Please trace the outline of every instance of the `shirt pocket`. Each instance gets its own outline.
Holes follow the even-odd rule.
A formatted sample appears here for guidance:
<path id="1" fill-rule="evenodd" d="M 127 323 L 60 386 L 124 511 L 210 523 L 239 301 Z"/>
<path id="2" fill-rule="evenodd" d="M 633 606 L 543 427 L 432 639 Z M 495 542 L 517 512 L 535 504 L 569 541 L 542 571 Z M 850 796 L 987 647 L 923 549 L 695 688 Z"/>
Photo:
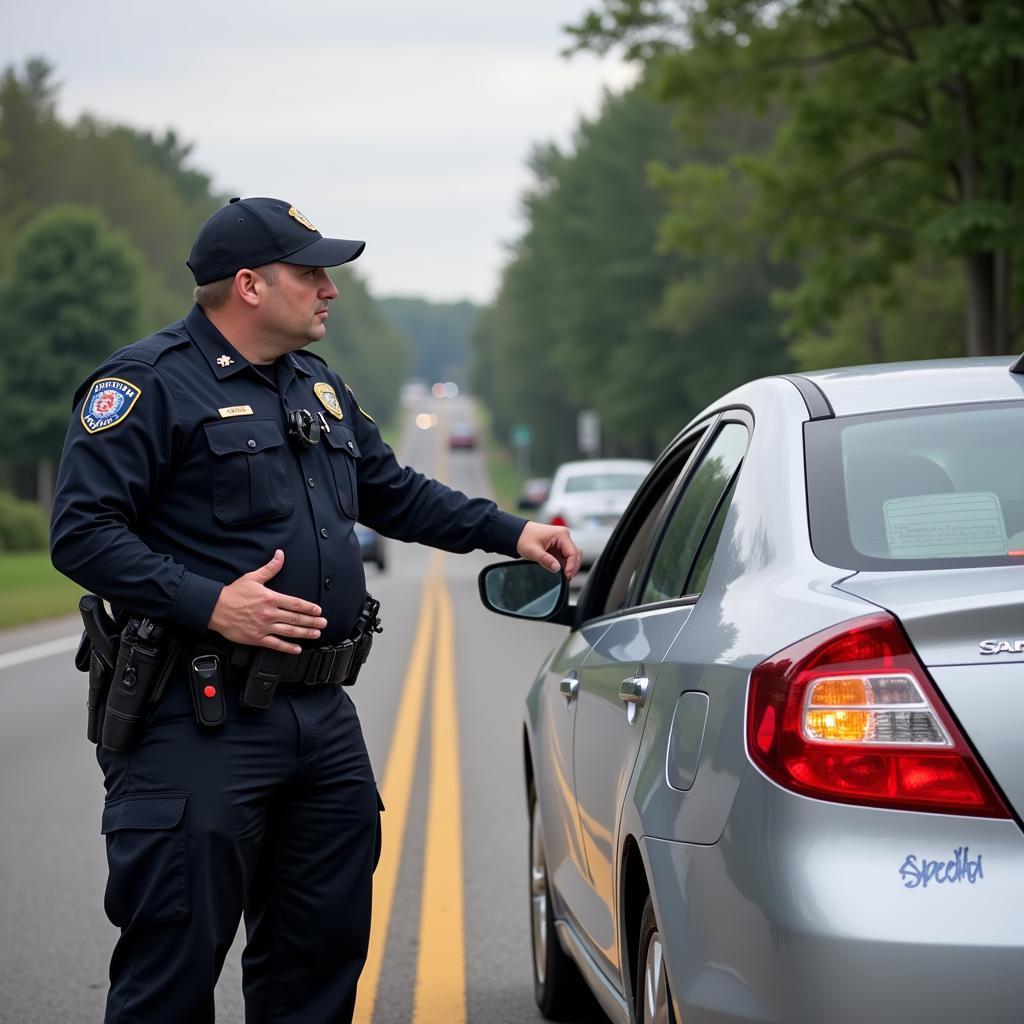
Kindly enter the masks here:
<path id="1" fill-rule="evenodd" d="M 188 795 L 175 793 L 148 793 L 119 798 L 108 802 L 103 809 L 102 832 L 106 837 L 109 874 L 104 903 L 108 919 L 117 927 L 173 921 L 187 917 L 190 911 L 187 827 Z"/>
<path id="2" fill-rule="evenodd" d="M 228 525 L 240 525 L 288 515 L 294 507 L 294 498 L 289 488 L 286 458 L 288 454 L 280 428 L 275 421 L 266 419 L 206 423 L 204 428 L 212 457 L 212 492 L 214 513 L 219 520 Z"/>
<path id="3" fill-rule="evenodd" d="M 358 443 L 352 430 L 344 424 L 331 424 L 331 431 L 323 435 L 327 445 L 329 458 L 341 509 L 350 519 L 357 519 L 359 510 L 358 495 L 358 461 L 361 455 Z"/>

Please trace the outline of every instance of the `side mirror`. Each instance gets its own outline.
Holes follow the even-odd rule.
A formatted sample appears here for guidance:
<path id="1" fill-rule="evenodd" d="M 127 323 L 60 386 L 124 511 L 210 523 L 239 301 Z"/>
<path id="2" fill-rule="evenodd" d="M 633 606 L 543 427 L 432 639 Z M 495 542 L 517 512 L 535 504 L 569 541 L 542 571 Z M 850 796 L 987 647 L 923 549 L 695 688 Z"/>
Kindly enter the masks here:
<path id="1" fill-rule="evenodd" d="M 537 621 L 549 621 L 566 625 L 571 624 L 572 615 L 568 605 L 569 584 L 563 572 L 554 574 L 532 561 L 518 560 L 489 565 L 480 572 L 478 579 L 480 596 L 485 607 L 497 613 Z"/>

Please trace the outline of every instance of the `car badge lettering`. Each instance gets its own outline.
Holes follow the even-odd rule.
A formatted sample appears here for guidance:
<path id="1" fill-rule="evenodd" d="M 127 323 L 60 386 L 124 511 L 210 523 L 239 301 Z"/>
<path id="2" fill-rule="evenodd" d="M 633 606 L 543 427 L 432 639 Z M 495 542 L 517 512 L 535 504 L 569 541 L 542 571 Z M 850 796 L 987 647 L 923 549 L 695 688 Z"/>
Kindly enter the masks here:
<path id="1" fill-rule="evenodd" d="M 951 859 L 932 860 L 909 853 L 898 871 L 906 889 L 926 888 L 931 882 L 938 885 L 967 883 L 973 885 L 984 878 L 981 853 L 971 859 L 968 846 L 955 848 Z"/>
<path id="2" fill-rule="evenodd" d="M 1024 654 L 1024 639 L 1011 640 L 1001 639 L 987 639 L 979 642 L 979 654 L 984 655 L 1011 654 Z"/>
<path id="3" fill-rule="evenodd" d="M 307 218 L 298 210 L 294 206 L 289 208 L 288 215 L 294 219 L 300 224 L 309 230 L 315 232 L 317 230 L 310 220 Z"/>
<path id="4" fill-rule="evenodd" d="M 127 380 L 119 378 L 104 378 L 94 382 L 83 403 L 80 416 L 83 426 L 91 434 L 113 427 L 127 417 L 141 394 L 141 388 Z"/>
<path id="5" fill-rule="evenodd" d="M 335 391 L 331 385 L 325 382 L 316 382 L 313 388 L 315 395 L 330 414 L 339 420 L 343 419 L 343 411 Z"/>

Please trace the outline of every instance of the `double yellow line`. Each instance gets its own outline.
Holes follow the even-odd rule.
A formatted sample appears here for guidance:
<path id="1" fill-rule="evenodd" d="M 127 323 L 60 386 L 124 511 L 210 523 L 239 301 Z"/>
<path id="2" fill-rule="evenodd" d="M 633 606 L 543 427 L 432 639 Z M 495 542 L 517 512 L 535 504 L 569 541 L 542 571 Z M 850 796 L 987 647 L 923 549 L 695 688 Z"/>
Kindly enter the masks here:
<path id="1" fill-rule="evenodd" d="M 461 793 L 452 603 L 444 578 L 442 553 L 435 550 L 427 570 L 416 631 L 404 681 L 383 781 L 382 853 L 374 878 L 374 909 L 367 960 L 359 983 L 354 1024 L 372 1024 L 409 812 L 424 706 L 431 673 L 430 779 L 413 1024 L 466 1024 Z M 430 640 L 434 639 L 432 674 Z"/>

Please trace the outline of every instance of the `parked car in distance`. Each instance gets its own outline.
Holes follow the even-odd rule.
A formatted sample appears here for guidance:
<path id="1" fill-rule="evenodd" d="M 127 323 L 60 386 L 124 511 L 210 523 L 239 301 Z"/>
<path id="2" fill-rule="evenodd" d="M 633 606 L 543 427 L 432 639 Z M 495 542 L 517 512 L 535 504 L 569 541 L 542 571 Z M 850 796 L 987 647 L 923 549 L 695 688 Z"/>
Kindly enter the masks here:
<path id="1" fill-rule="evenodd" d="M 476 449 L 477 439 L 476 431 L 473 425 L 465 422 L 459 422 L 451 425 L 449 432 L 449 448 L 453 450 L 461 449 L 466 450 Z"/>
<path id="2" fill-rule="evenodd" d="M 622 513 L 652 465 L 649 460 L 629 459 L 595 459 L 563 463 L 554 474 L 547 497 L 538 515 L 540 521 L 569 527 L 582 552 L 583 567 L 589 567 L 597 560 Z"/>
<path id="3" fill-rule="evenodd" d="M 386 568 L 385 545 L 384 538 L 378 533 L 369 527 L 357 522 L 355 526 L 355 532 L 360 545 L 363 562 L 374 562 L 379 570 L 383 572 Z"/>
<path id="4" fill-rule="evenodd" d="M 521 492 L 517 500 L 517 509 L 521 511 L 532 511 L 541 507 L 547 498 L 550 489 L 551 481 L 550 477 L 528 478 L 523 484 Z"/>
<path id="5" fill-rule="evenodd" d="M 556 1020 L 571 1012 L 585 983 L 615 1024 L 911 1024 L 1020 1023 L 1024 939 L 1024 362 L 992 357 L 850 368 L 760 379 L 725 395 L 690 422 L 660 456 L 624 514 L 574 606 L 566 583 L 523 561 L 490 566 L 480 575 L 481 597 L 492 610 L 569 627 L 527 693 L 522 740 L 530 838 L 528 870 L 535 994 L 543 1015 Z"/>

